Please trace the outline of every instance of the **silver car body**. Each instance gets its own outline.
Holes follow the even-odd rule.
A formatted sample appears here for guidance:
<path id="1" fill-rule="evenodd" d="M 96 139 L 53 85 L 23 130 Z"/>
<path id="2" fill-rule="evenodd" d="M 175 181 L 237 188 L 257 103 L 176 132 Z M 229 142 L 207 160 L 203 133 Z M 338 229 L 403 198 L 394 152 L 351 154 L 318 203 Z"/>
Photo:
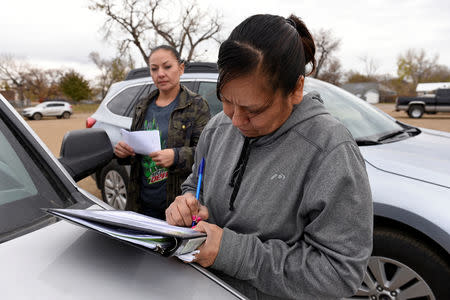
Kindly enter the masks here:
<path id="1" fill-rule="evenodd" d="M 450 253 L 450 165 L 449 152 L 450 134 L 422 129 L 422 133 L 414 137 L 391 143 L 364 147 L 359 147 L 366 161 L 366 166 L 370 181 L 374 205 L 374 214 L 401 222 L 412 227 L 430 237 Z"/>
<path id="2" fill-rule="evenodd" d="M 1 299 L 121 299 L 210 299 L 212 294 L 217 299 L 244 299 L 244 297 L 206 270 L 195 264 L 186 264 L 175 258 L 165 258 L 133 246 L 76 226 L 65 221 L 57 221 L 53 216 L 39 223 L 35 224 L 35 228 L 26 228 L 26 233 L 15 233 L 16 237 L 0 244 L 0 291 Z M 69 174 L 35 133 L 0 94 L 0 120 L 17 128 L 34 147 L 33 151 L 39 154 L 50 173 L 62 180 L 74 199 L 78 199 L 92 208 L 112 209 L 113 208 L 77 186 Z"/>
<path id="3" fill-rule="evenodd" d="M 64 113 L 67 112 L 72 115 L 72 106 L 68 102 L 62 101 L 45 101 L 33 107 L 23 109 L 22 114 L 24 117 L 31 118 L 37 113 L 43 116 L 63 116 Z"/>

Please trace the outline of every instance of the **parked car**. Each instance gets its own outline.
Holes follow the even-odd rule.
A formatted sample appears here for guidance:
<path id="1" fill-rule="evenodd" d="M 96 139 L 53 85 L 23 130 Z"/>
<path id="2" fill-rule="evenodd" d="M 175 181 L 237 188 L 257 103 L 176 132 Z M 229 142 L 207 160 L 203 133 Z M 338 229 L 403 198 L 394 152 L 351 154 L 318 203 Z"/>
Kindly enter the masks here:
<path id="1" fill-rule="evenodd" d="M 216 299 L 244 299 L 240 294 L 206 270 L 195 264 L 186 264 L 175 258 L 166 258 L 66 222 L 45 213 L 42 208 L 111 209 L 113 208 L 78 187 L 75 182 L 90 174 L 95 168 L 100 167 L 112 158 L 113 152 L 108 135 L 101 129 L 84 129 L 68 133 L 64 138 L 61 150 L 61 157 L 58 161 L 18 113 L 0 95 L 0 299 L 97 299 L 112 300 L 135 299 L 210 299 L 211 295 Z"/>
<path id="2" fill-rule="evenodd" d="M 363 284 L 355 297 L 361 299 L 436 299 L 450 299 L 450 290 L 445 282 L 450 279 L 450 134 L 443 132 L 414 127 L 400 122 L 373 106 L 340 88 L 316 79 L 305 78 L 304 93 L 319 92 L 329 112 L 346 126 L 356 140 L 365 159 L 374 201 L 374 248 Z M 147 68 L 141 68 L 131 72 L 126 80 L 113 84 L 97 111 L 87 121 L 87 127 L 104 128 L 114 146 L 120 139 L 120 128 L 130 129 L 134 105 L 139 98 L 149 93 L 154 87 Z M 121 210 L 125 207 L 127 194 L 128 168 L 119 165 L 114 160 L 94 174 L 105 202 Z M 216 96 L 217 69 L 212 64 L 202 70 L 201 63 L 194 72 L 188 70 L 181 78 L 181 82 L 207 99 L 213 116 L 221 110 L 221 105 Z"/>
<path id="3" fill-rule="evenodd" d="M 433 114 L 440 112 L 450 112 L 450 89 L 437 89 L 434 95 L 430 95 L 418 97 L 397 97 L 396 102 L 395 111 L 407 111 L 409 118 L 421 118 L 424 113 Z"/>
<path id="4" fill-rule="evenodd" d="M 29 119 L 40 120 L 44 117 L 51 117 L 49 116 L 60 118 L 69 119 L 72 113 L 73 113 L 71 104 L 67 102 L 63 101 L 47 101 L 40 103 L 36 106 L 23 109 L 22 114 L 25 117 Z"/>

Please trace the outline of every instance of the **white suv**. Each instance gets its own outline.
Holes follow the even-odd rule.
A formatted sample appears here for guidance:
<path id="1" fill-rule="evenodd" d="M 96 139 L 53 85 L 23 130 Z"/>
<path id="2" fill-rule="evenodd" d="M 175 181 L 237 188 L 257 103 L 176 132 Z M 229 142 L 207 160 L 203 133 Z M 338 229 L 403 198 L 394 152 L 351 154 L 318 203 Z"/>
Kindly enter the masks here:
<path id="1" fill-rule="evenodd" d="M 71 104 L 67 102 L 63 101 L 47 101 L 34 106 L 35 107 L 26 108 L 22 111 L 22 115 L 27 118 L 36 120 L 40 120 L 44 117 L 50 116 L 67 119 L 70 118 L 71 114 L 73 113 Z"/>

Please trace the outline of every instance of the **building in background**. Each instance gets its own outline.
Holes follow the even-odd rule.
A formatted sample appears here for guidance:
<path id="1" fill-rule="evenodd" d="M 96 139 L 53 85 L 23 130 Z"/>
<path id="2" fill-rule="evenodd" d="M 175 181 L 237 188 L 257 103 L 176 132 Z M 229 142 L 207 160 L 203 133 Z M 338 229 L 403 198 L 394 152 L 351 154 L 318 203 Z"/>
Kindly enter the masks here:
<path id="1" fill-rule="evenodd" d="M 433 97 L 437 89 L 449 89 L 450 87 L 450 82 L 437 82 L 433 83 L 419 83 L 416 88 L 417 96 L 428 96 Z"/>
<path id="2" fill-rule="evenodd" d="M 375 82 L 362 82 L 358 83 L 348 83 L 343 85 L 342 88 L 357 96 L 371 104 L 375 104 L 381 102 L 393 102 L 397 94 L 396 92 L 385 85 L 381 83 Z"/>

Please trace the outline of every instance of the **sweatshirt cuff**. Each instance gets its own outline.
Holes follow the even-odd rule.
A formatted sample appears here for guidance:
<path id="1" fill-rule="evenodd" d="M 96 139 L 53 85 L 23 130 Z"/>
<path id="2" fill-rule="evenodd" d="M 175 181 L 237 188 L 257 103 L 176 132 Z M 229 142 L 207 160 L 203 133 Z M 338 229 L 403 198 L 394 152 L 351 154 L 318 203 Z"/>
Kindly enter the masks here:
<path id="1" fill-rule="evenodd" d="M 246 247 L 247 243 L 244 242 L 241 235 L 227 228 L 223 228 L 223 233 L 221 242 L 219 252 L 212 266 L 211 267 L 216 270 L 220 271 L 230 276 L 235 277 L 241 268 L 243 259 L 245 255 L 246 251 Z"/>

